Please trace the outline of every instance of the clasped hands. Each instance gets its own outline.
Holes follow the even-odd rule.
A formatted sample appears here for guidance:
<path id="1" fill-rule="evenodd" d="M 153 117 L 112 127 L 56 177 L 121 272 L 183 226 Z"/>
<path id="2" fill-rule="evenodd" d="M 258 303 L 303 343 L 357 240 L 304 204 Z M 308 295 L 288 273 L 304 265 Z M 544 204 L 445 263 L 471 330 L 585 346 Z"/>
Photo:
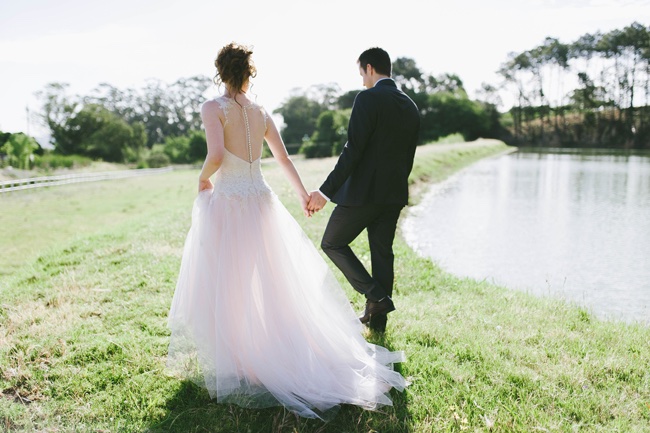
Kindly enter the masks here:
<path id="1" fill-rule="evenodd" d="M 310 217 L 315 213 L 321 210 L 327 204 L 327 200 L 323 196 L 318 190 L 314 190 L 309 193 L 307 197 L 302 198 L 301 201 L 302 206 L 305 216 Z"/>

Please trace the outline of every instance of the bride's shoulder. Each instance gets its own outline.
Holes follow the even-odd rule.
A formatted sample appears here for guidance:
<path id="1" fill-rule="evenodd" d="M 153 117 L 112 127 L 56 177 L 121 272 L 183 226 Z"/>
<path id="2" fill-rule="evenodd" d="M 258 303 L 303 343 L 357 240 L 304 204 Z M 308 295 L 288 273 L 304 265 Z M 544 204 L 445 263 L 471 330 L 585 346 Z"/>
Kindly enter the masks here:
<path id="1" fill-rule="evenodd" d="M 201 106 L 201 112 L 204 113 L 206 112 L 211 113 L 219 110 L 220 107 L 218 102 L 214 99 L 210 99 L 203 102 Z"/>
<path id="2" fill-rule="evenodd" d="M 251 101 L 250 102 L 248 105 L 257 109 L 266 114 L 266 110 L 263 104 L 255 100 Z"/>
<path id="3" fill-rule="evenodd" d="M 229 98 L 227 98 L 223 96 L 219 96 L 211 99 L 207 100 L 202 104 L 204 105 L 208 104 L 206 105 L 213 107 L 220 107 L 222 108 L 229 104 Z"/>
<path id="4" fill-rule="evenodd" d="M 226 109 L 228 102 L 226 98 L 221 97 L 217 97 L 212 99 L 207 100 L 202 103 L 201 110 L 203 112 L 208 112 L 212 113 L 222 111 Z"/>
<path id="5" fill-rule="evenodd" d="M 209 119 L 221 119 L 222 123 L 224 123 L 227 116 L 227 106 L 223 104 L 223 101 L 220 101 L 218 97 L 213 99 L 207 100 L 202 103 L 200 111 L 202 119 L 206 121 Z"/>
<path id="6" fill-rule="evenodd" d="M 264 105 L 263 105 L 259 103 L 255 102 L 251 104 L 251 105 L 255 107 L 259 110 L 266 115 L 267 114 Z"/>

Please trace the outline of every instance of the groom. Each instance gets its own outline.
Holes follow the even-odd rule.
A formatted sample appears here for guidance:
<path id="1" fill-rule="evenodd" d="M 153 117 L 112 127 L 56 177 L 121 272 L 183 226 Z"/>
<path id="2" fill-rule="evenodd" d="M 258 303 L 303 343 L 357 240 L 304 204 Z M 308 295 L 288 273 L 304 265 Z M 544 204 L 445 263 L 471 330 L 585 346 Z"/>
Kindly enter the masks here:
<path id="1" fill-rule="evenodd" d="M 402 209 L 408 202 L 408 178 L 411 171 L 419 133 L 420 121 L 419 110 L 413 101 L 399 89 L 391 78 L 391 61 L 387 52 L 380 48 L 370 48 L 362 53 L 357 61 L 365 89 L 355 97 L 348 128 L 348 139 L 333 170 L 319 189 L 312 192 L 308 208 L 311 213 L 321 210 L 329 199 L 337 205 L 331 215 L 321 243 L 322 249 L 345 276 L 354 289 L 367 297 L 366 308 L 359 320 L 375 331 L 384 332 L 386 328 L 387 314 L 395 309 L 392 299 L 394 272 L 394 256 L 392 247 L 399 215 Z M 348 245 L 365 229 L 367 229 L 371 258 L 372 276 L 365 268 Z"/>

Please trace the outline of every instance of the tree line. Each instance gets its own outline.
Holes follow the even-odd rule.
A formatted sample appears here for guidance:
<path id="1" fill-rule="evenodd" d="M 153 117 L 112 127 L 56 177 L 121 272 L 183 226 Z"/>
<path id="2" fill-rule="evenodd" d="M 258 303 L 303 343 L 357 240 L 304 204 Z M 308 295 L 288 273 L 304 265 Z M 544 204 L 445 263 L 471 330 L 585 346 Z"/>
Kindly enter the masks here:
<path id="1" fill-rule="evenodd" d="M 42 118 L 50 129 L 55 152 L 63 154 L 81 154 L 92 158 L 115 162 L 137 162 L 152 165 L 192 162 L 205 156 L 205 136 L 201 129 L 200 106 L 204 99 L 203 95 L 210 84 L 209 78 L 203 75 L 180 79 L 169 85 L 157 80 L 149 80 L 143 88 L 122 90 L 106 83 L 101 84 L 87 96 L 67 96 L 67 84 L 52 83 L 36 95 L 43 101 Z"/>
<path id="2" fill-rule="evenodd" d="M 199 111 L 206 91 L 212 83 L 208 77 L 196 76 L 178 80 L 170 85 L 152 79 L 143 88 L 122 90 L 106 83 L 101 84 L 87 95 L 69 95 L 67 83 L 50 83 L 36 94 L 42 104 L 39 116 L 50 132 L 53 149 L 47 160 L 51 162 L 80 156 L 93 160 L 127 163 L 153 167 L 176 163 L 191 163 L 203 159 L 206 153 L 206 142 Z M 415 100 L 422 114 L 421 144 L 454 133 L 460 133 L 469 140 L 482 136 L 496 136 L 499 130 L 496 105 L 470 100 L 459 77 L 451 74 L 444 74 L 436 77 L 422 72 L 413 59 L 399 57 L 393 64 L 395 81 Z M 282 135 L 291 153 L 301 152 L 308 157 L 332 156 L 339 153 L 346 141 L 348 121 L 355 96 L 360 90 L 342 92 L 335 83 L 294 90 L 275 112 L 283 117 Z M 26 168 L 30 165 L 30 152 L 44 153 L 31 137 L 28 144 L 0 147 L 0 152 L 12 156 L 4 161 Z"/>
<path id="3" fill-rule="evenodd" d="M 466 141 L 482 137 L 499 138 L 512 145 L 579 147 L 650 148 L 650 28 L 636 22 L 622 29 L 585 34 L 569 44 L 548 36 L 538 47 L 518 53 L 511 53 L 498 71 L 503 81 L 494 85 L 484 82 L 476 99 L 469 98 L 461 78 L 453 73 L 432 74 L 422 71 L 413 58 L 401 57 L 394 60 L 392 75 L 398 86 L 414 100 L 420 110 L 421 122 L 420 143 L 427 143 L 452 134 L 461 134 Z M 190 163 L 202 160 L 206 152 L 206 141 L 200 117 L 200 109 L 206 91 L 212 84 L 210 78 L 198 75 L 167 84 L 151 79 L 140 89 L 122 90 L 104 82 L 85 96 L 68 94 L 69 84 L 52 82 L 36 93 L 42 105 L 39 117 L 50 131 L 53 151 L 43 150 L 34 139 L 23 134 L 0 133 L 0 164 L 28 168 L 41 161 L 96 159 L 155 167 L 175 163 Z M 301 152 L 308 157 L 336 156 L 346 142 L 348 121 L 355 97 L 361 89 L 344 92 L 335 84 L 321 84 L 305 89 L 294 89 L 274 112 L 283 118 L 282 134 L 291 153 Z M 516 102 L 503 114 L 499 110 L 504 92 L 510 93 Z"/>
<path id="4" fill-rule="evenodd" d="M 642 148 L 650 148 L 650 28 L 636 22 L 628 26 L 604 33 L 598 32 L 585 34 L 571 43 L 564 43 L 555 38 L 548 37 L 537 47 L 518 53 L 511 53 L 497 73 L 504 79 L 499 88 L 512 94 L 515 103 L 503 119 L 509 133 L 505 138 L 509 143 L 545 146 Z M 497 89 L 485 84 L 485 93 L 494 96 Z"/>
<path id="5" fill-rule="evenodd" d="M 505 131 L 501 126 L 499 119 L 500 115 L 495 103 L 470 99 L 459 76 L 454 74 L 446 73 L 435 76 L 421 70 L 414 59 L 401 56 L 392 63 L 392 77 L 404 92 L 412 98 L 420 110 L 421 118 L 420 144 L 431 142 L 452 134 L 461 134 L 465 140 L 473 140 L 480 137 L 489 137 L 494 138 L 504 135 Z M 308 157 L 318 157 L 338 155 L 346 141 L 348 123 L 355 96 L 363 89 L 341 92 L 336 84 L 313 86 L 307 89 L 298 89 L 273 112 L 282 115 L 285 125 L 282 132 L 284 138 L 291 148 L 297 148 Z"/>
<path id="6" fill-rule="evenodd" d="M 190 163 L 204 158 L 206 151 L 206 141 L 200 116 L 200 107 L 204 99 L 203 95 L 212 82 L 205 75 L 180 79 L 169 85 L 157 80 L 150 80 L 140 89 L 120 89 L 104 82 L 84 96 L 68 94 L 68 83 L 50 83 L 35 95 L 41 100 L 41 109 L 38 118 L 49 130 L 53 149 L 49 161 L 63 160 L 67 157 L 74 159 L 80 156 L 93 160 L 135 164 L 154 167 L 167 165 L 171 163 Z M 0 143 L 0 153 L 4 153 L 6 161 L 15 165 L 17 158 L 24 162 L 24 156 L 17 156 L 16 146 Z M 31 150 L 42 154 L 47 152 L 32 140 Z"/>

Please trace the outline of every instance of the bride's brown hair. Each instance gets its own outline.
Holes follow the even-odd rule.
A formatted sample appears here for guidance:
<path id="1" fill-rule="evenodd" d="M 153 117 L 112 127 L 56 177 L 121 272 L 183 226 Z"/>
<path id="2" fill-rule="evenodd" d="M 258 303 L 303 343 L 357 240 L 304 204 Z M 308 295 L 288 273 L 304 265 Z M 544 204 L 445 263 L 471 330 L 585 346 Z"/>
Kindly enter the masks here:
<path id="1" fill-rule="evenodd" d="M 215 63 L 217 70 L 217 74 L 214 79 L 216 84 L 224 83 L 230 90 L 236 94 L 241 91 L 247 79 L 255 77 L 257 72 L 252 60 L 252 51 L 249 47 L 232 42 L 219 50 Z"/>

